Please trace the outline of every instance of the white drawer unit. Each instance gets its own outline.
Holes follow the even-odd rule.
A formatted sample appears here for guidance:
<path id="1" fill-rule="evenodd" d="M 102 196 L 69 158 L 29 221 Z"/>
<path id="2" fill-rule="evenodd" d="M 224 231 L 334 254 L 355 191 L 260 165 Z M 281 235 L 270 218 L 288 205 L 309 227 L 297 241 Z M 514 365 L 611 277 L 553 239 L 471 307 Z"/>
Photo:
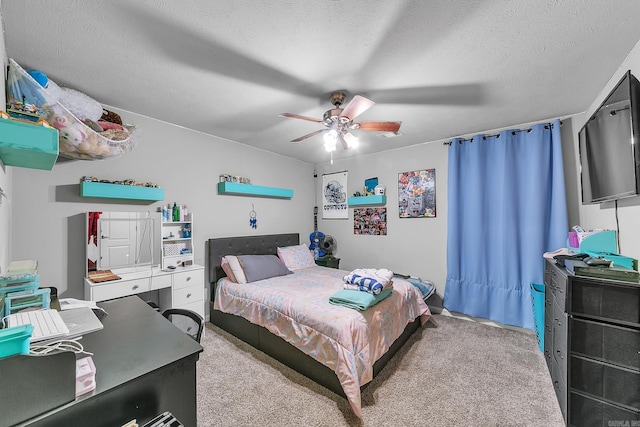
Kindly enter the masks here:
<path id="1" fill-rule="evenodd" d="M 85 299 L 96 301 L 103 301 L 107 300 L 149 291 L 150 289 L 150 278 L 142 278 L 127 280 L 121 280 L 104 282 L 97 284 L 91 282 L 85 279 Z"/>
<path id="2" fill-rule="evenodd" d="M 172 271 L 161 270 L 157 268 L 130 273 L 120 274 L 120 279 L 101 283 L 94 283 L 85 277 L 84 284 L 84 299 L 95 301 L 103 301 L 151 291 L 158 291 L 160 308 L 162 311 L 171 308 L 185 308 L 196 312 L 204 317 L 205 313 L 205 291 L 204 268 L 201 264 L 184 267 L 179 267 Z"/>
<path id="3" fill-rule="evenodd" d="M 182 308 L 189 309 L 198 313 L 204 318 L 205 314 L 205 295 L 204 266 L 195 265 L 193 266 L 180 268 L 171 274 L 172 278 L 172 283 L 171 292 L 165 292 L 160 295 L 160 307 Z"/>

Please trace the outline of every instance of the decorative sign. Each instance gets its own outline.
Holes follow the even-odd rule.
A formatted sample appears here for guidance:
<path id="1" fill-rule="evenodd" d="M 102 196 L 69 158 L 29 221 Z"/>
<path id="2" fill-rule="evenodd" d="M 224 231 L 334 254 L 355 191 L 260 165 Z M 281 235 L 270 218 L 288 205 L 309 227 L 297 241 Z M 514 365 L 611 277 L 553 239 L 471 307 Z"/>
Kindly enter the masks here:
<path id="1" fill-rule="evenodd" d="M 347 182 L 348 172 L 346 171 L 323 175 L 323 219 L 348 219 L 347 191 Z"/>
<path id="2" fill-rule="evenodd" d="M 382 208 L 362 208 L 354 209 L 354 234 L 359 235 L 387 235 L 387 207 Z"/>
<path id="3" fill-rule="evenodd" d="M 398 183 L 399 217 L 402 218 L 436 217 L 436 206 L 435 169 L 430 169 L 399 173 Z"/>

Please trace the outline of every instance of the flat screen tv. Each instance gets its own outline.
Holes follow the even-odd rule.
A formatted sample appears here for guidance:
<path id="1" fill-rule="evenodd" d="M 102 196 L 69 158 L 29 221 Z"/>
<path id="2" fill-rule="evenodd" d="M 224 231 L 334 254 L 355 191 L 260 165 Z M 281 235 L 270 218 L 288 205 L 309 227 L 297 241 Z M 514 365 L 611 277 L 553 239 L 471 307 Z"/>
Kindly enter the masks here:
<path id="1" fill-rule="evenodd" d="M 582 204 L 595 204 L 640 195 L 640 83 L 628 70 L 623 77 L 579 132 L 579 151 L 581 170 Z"/>

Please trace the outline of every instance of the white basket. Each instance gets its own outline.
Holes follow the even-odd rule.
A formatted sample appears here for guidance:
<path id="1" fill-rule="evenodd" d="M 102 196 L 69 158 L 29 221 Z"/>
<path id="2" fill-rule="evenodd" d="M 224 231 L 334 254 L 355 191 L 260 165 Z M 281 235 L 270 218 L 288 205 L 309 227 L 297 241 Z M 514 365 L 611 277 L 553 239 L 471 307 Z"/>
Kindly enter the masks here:
<path id="1" fill-rule="evenodd" d="M 164 256 L 177 256 L 181 254 L 181 250 L 186 248 L 186 244 L 184 243 L 177 243 L 173 244 L 165 244 L 164 247 Z"/>

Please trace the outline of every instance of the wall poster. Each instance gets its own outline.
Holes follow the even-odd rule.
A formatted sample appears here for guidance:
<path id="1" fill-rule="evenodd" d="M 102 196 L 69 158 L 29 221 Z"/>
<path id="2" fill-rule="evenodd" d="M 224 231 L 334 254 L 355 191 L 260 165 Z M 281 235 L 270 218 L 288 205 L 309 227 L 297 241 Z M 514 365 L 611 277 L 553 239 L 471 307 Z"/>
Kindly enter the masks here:
<path id="1" fill-rule="evenodd" d="M 354 234 L 359 235 L 387 235 L 387 208 L 358 208 L 354 210 Z"/>
<path id="2" fill-rule="evenodd" d="M 348 219 L 347 192 L 346 194 L 348 172 L 345 171 L 323 175 L 323 205 L 322 207 L 323 219 Z"/>
<path id="3" fill-rule="evenodd" d="M 399 173 L 398 182 L 399 216 L 401 218 L 436 217 L 435 169 L 430 169 L 426 170 L 422 170 Z"/>

